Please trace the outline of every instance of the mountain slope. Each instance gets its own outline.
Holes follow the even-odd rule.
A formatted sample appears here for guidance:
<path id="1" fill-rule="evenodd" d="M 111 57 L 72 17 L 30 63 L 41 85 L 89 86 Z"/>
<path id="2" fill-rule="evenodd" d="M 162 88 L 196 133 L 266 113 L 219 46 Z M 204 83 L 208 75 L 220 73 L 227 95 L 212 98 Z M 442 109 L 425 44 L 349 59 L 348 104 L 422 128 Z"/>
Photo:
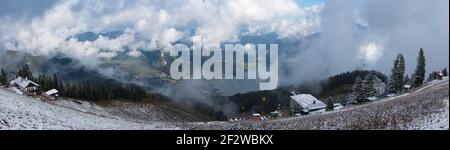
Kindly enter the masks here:
<path id="1" fill-rule="evenodd" d="M 191 128 L 200 129 L 215 129 L 238 130 L 243 130 L 247 129 L 254 130 L 280 130 L 284 129 L 291 130 L 327 130 L 382 129 L 394 129 L 409 130 L 413 129 L 430 130 L 449 130 L 449 82 L 447 78 L 446 80 L 434 81 L 411 93 L 408 93 L 366 104 L 351 107 L 336 111 L 333 111 L 322 114 L 317 114 L 299 117 L 272 120 L 256 122 L 252 121 L 242 121 L 237 123 L 221 122 L 217 122 L 206 124 L 199 124 Z"/>
<path id="2" fill-rule="evenodd" d="M 105 129 L 112 130 L 120 129 L 133 130 L 144 130 L 149 129 L 153 130 L 166 129 L 181 129 L 167 122 L 147 121 L 137 121 L 130 119 L 122 118 L 111 113 L 104 108 L 94 104 L 85 102 L 69 100 L 61 100 L 54 102 L 44 102 L 38 99 L 15 94 L 8 91 L 0 87 L 0 130 L 11 129 L 31 129 L 70 130 L 84 129 L 91 130 Z"/>

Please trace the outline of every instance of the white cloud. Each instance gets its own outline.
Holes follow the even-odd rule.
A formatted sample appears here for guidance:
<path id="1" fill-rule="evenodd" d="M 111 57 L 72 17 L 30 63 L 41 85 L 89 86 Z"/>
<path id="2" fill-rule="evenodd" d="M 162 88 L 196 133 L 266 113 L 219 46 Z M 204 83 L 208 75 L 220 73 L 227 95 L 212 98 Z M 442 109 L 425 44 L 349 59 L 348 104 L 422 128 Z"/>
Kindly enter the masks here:
<path id="1" fill-rule="evenodd" d="M 93 42 L 92 46 L 102 50 L 117 52 L 122 52 L 126 50 L 124 49 L 130 45 L 134 44 L 133 42 L 135 41 L 134 34 L 134 33 L 125 32 L 125 33 L 120 36 L 119 37 L 114 39 L 110 39 L 107 37 L 100 36 L 98 39 Z"/>
<path id="2" fill-rule="evenodd" d="M 96 59 L 86 64 L 93 64 L 100 62 L 99 58 L 109 58 L 114 57 L 121 53 L 127 53 L 132 50 L 168 50 L 178 40 L 192 36 L 203 36 L 203 44 L 215 44 L 227 41 L 236 41 L 242 33 L 242 29 L 251 30 L 252 35 L 267 32 L 275 32 L 284 37 L 298 35 L 306 35 L 317 29 L 320 23 L 317 15 L 322 8 L 318 6 L 304 8 L 300 7 L 295 0 L 229 0 L 225 1 L 219 0 L 178 0 L 166 1 L 142 0 L 128 1 L 120 0 L 108 1 L 86 0 L 64 0 L 47 10 L 43 15 L 34 17 L 29 21 L 11 20 L 7 23 L 0 23 L 0 39 L 4 47 L 8 49 L 25 51 L 37 55 L 63 54 L 84 61 L 87 56 Z M 105 32 L 121 30 L 125 33 L 114 40 L 107 37 L 100 37 L 94 41 L 81 42 L 67 39 L 68 37 L 85 32 Z"/>
<path id="3" fill-rule="evenodd" d="M 142 52 L 137 50 L 132 50 L 128 52 L 127 55 L 133 57 L 141 57 L 142 56 Z"/>
<path id="4" fill-rule="evenodd" d="M 377 63 L 375 70 L 389 71 L 393 59 L 399 52 L 403 53 L 407 60 L 407 71 L 412 72 L 419 47 L 424 48 L 427 58 L 427 70 L 434 70 L 439 69 L 444 65 L 448 65 L 448 43 L 449 37 L 448 26 L 448 0 L 395 0 L 369 0 L 362 6 L 355 7 L 354 1 L 350 0 L 328 1 L 324 4 L 320 4 L 304 7 L 295 0 L 160 0 L 110 0 L 106 1 L 90 0 L 63 0 L 53 6 L 40 16 L 34 16 L 29 20 L 18 18 L 0 18 L 0 47 L 12 50 L 19 50 L 38 55 L 44 55 L 63 54 L 81 61 L 84 65 L 96 66 L 105 58 L 109 58 L 124 54 L 139 57 L 142 52 L 150 50 L 169 50 L 176 41 L 202 35 L 203 44 L 213 44 L 226 41 L 237 41 L 242 34 L 259 35 L 264 33 L 275 32 L 282 38 L 286 37 L 307 35 L 316 32 L 321 32 L 320 37 L 311 43 L 310 48 L 300 49 L 298 56 L 289 56 L 286 66 L 294 72 L 293 82 L 319 77 L 323 77 L 349 70 L 361 68 L 361 63 Z M 66 40 L 70 36 L 89 31 L 98 33 L 118 30 L 124 31 L 123 35 L 115 39 L 101 37 L 94 41 L 81 42 L 74 40 Z M 367 25 L 368 29 L 363 32 L 355 29 L 355 22 Z"/>
<path id="5" fill-rule="evenodd" d="M 360 46 L 360 49 L 358 58 L 362 60 L 366 63 L 374 63 L 379 59 L 381 58 L 383 52 L 383 48 L 379 45 L 375 43 L 370 43 Z"/>
<path id="6" fill-rule="evenodd" d="M 393 1 L 389 0 L 368 0 L 367 5 L 360 14 L 367 22 L 371 30 L 371 35 L 378 37 L 382 37 L 385 50 L 383 59 L 382 57 L 376 69 L 390 71 L 392 61 L 398 53 L 402 53 L 406 60 L 406 72 L 409 74 L 413 72 L 415 68 L 417 55 L 420 48 L 424 48 L 427 64 L 427 71 L 440 70 L 444 67 L 448 67 L 449 57 L 449 0 L 397 0 Z"/>
<path id="7" fill-rule="evenodd" d="M 117 56 L 117 53 L 115 52 L 99 52 L 98 54 L 100 58 L 110 59 Z"/>
<path id="8" fill-rule="evenodd" d="M 305 7 L 303 10 L 304 15 L 300 17 L 292 19 L 287 19 L 277 20 L 272 23 L 272 30 L 279 34 L 281 38 L 282 37 L 289 37 L 297 35 L 308 35 L 319 31 L 321 23 L 320 14 L 322 10 L 324 5 L 322 4 L 317 4 L 319 5 L 314 5 L 310 7 Z"/>
<path id="9" fill-rule="evenodd" d="M 174 42 L 175 42 L 181 39 L 183 35 L 182 33 L 173 28 L 172 28 L 165 30 L 162 34 L 160 39 L 161 46 L 164 48 L 170 48 Z"/>
<path id="10" fill-rule="evenodd" d="M 207 15 L 199 16 L 204 20 L 197 30 L 196 34 L 203 37 L 203 42 L 215 44 L 224 41 L 237 41 L 243 26 L 249 29 L 250 33 L 257 34 L 263 32 L 276 32 L 281 35 L 288 36 L 287 33 L 306 35 L 305 33 L 309 33 L 309 27 L 302 21 L 309 16 L 311 11 L 307 11 L 302 8 L 293 0 L 230 0 L 217 2 L 217 5 L 210 5 L 210 3 L 214 3 L 216 1 L 209 1 L 203 6 Z M 291 25 L 297 26 L 294 32 L 292 32 L 292 28 L 285 29 L 283 25 L 287 23 Z"/>

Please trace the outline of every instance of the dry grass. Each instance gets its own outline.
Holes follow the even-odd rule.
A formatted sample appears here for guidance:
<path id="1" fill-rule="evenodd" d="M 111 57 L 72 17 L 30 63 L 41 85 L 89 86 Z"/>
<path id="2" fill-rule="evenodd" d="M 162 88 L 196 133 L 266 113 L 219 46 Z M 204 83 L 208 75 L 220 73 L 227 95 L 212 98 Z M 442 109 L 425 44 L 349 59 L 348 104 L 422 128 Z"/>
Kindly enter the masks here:
<path id="1" fill-rule="evenodd" d="M 447 106 L 443 100 L 449 97 L 449 91 L 448 81 L 445 82 L 423 88 L 419 91 L 417 91 L 408 95 L 401 96 L 388 100 L 383 100 L 338 111 L 317 115 L 311 115 L 302 117 L 276 120 L 257 122 L 258 123 L 252 122 L 228 123 L 212 125 L 215 128 L 231 130 L 355 130 L 390 129 L 394 130 L 401 129 L 408 129 L 408 125 L 412 123 L 415 118 L 425 117 L 437 113 L 442 112 Z"/>

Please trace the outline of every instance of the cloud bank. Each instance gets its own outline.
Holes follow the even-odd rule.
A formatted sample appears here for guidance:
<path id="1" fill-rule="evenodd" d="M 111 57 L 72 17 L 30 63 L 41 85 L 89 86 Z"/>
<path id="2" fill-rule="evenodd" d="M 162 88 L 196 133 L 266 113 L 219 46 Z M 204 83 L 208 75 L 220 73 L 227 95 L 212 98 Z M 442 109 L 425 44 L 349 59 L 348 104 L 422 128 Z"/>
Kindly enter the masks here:
<path id="1" fill-rule="evenodd" d="M 301 50 L 296 56 L 286 59 L 288 68 L 292 73 L 283 77 L 287 80 L 294 83 L 318 79 L 322 79 L 335 74 L 356 69 L 375 69 L 389 74 L 392 66 L 392 61 L 398 53 L 402 53 L 406 58 L 406 69 L 408 76 L 414 71 L 416 64 L 416 59 L 420 48 L 424 48 L 427 59 L 427 68 L 428 72 L 441 69 L 448 66 L 449 60 L 449 19 L 449 9 L 447 0 L 435 0 L 431 1 L 423 0 L 398 0 L 394 1 L 386 0 L 373 0 L 359 1 L 345 0 L 333 1 L 331 0 L 326 2 L 320 14 L 320 37 L 310 43 L 312 44 L 306 48 Z"/>
<path id="2" fill-rule="evenodd" d="M 316 33 L 320 33 L 319 37 L 311 42 L 308 47 L 291 47 L 296 54 L 281 54 L 280 65 L 290 70 L 291 74 L 283 74 L 282 80 L 294 83 L 315 79 L 319 79 L 342 72 L 355 69 L 376 69 L 388 73 L 393 59 L 397 53 L 403 53 L 407 61 L 407 72 L 410 73 L 414 70 L 417 51 L 424 47 L 427 58 L 427 70 L 436 70 L 448 66 L 449 45 L 448 0 L 359 0 L 333 0 L 306 6 L 294 0 L 170 0 L 166 1 L 152 0 L 115 0 L 109 1 L 87 0 L 68 0 L 56 1 L 49 0 L 30 8 L 21 8 L 26 3 L 18 2 L 17 10 L 0 11 L 0 48 L 8 50 L 18 50 L 37 55 L 64 55 L 81 61 L 84 65 L 94 67 L 104 60 L 123 54 L 133 57 L 141 57 L 144 51 L 152 51 L 156 50 L 169 51 L 176 42 L 185 40 L 189 41 L 192 36 L 202 36 L 203 43 L 237 42 L 242 35 L 260 35 L 268 33 L 276 33 L 279 39 L 297 39 Z M 106 33 L 113 31 L 123 31 L 119 37 L 111 38 L 100 35 L 95 41 L 80 41 L 69 37 L 85 32 Z M 1 6 L 17 5 L 16 1 L 1 1 Z"/>
<path id="3" fill-rule="evenodd" d="M 9 17 L 3 17 L 0 26 L 0 40 L 4 49 L 25 51 L 37 55 L 50 55 L 63 54 L 81 61 L 86 65 L 95 66 L 103 59 L 107 59 L 117 56 L 120 52 L 136 57 L 143 51 L 161 50 L 166 51 L 170 50 L 175 42 L 183 39 L 188 40 L 193 36 L 202 36 L 204 43 L 216 44 L 222 42 L 237 41 L 241 34 L 260 34 L 270 32 L 276 32 L 285 37 L 300 34 L 306 35 L 314 32 L 320 22 L 312 16 L 320 11 L 320 6 L 302 8 L 293 0 L 230 0 L 226 1 L 214 0 L 173 0 L 169 1 L 143 0 L 134 0 L 130 1 L 120 0 L 107 1 L 87 0 L 63 0 L 51 6 L 40 15 L 29 17 L 25 19 L 13 19 Z M 113 39 L 101 36 L 93 41 L 80 41 L 69 37 L 86 32 L 103 33 L 112 31 L 125 31 L 122 35 Z"/>

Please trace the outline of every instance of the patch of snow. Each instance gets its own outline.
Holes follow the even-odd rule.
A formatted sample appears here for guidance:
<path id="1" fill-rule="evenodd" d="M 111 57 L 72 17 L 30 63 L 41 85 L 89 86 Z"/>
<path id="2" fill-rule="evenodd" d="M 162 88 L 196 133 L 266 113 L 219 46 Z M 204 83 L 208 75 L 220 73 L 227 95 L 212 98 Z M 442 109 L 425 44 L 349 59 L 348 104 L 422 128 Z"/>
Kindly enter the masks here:
<path id="1" fill-rule="evenodd" d="M 8 89 L 16 93 L 17 94 L 22 95 L 23 93 L 23 92 L 15 87 L 11 87 Z"/>
<path id="2" fill-rule="evenodd" d="M 446 106 L 446 108 L 444 108 L 440 111 L 436 113 L 431 114 L 431 115 L 418 118 L 413 121 L 407 128 L 408 129 L 428 130 L 448 130 L 449 128 L 449 101 L 450 100 L 447 99 L 443 100 Z"/>
<path id="3" fill-rule="evenodd" d="M 312 114 L 304 116 L 296 116 L 257 122 L 253 121 L 225 122 L 219 122 L 204 124 L 200 124 L 195 128 L 206 129 L 244 130 L 334 130 L 372 129 L 417 130 L 449 130 L 449 115 L 448 80 L 438 80 L 426 84 L 420 88 L 410 93 L 406 93 L 389 97 L 376 101 L 361 105 L 351 106 L 347 106 L 340 110 L 331 111 L 320 114 Z"/>
<path id="4" fill-rule="evenodd" d="M 0 90 L 0 130 L 21 129 L 30 130 L 40 130 L 44 129 L 57 130 L 72 130 L 76 129 L 91 130 L 145 130 L 149 129 L 153 130 L 162 129 L 181 129 L 174 125 L 161 122 L 146 123 L 142 123 L 118 119 L 108 114 L 107 112 L 103 111 L 95 106 L 88 106 L 91 104 L 83 103 L 78 107 L 75 105 L 80 105 L 67 100 L 63 100 L 53 104 L 44 102 L 37 99 L 17 94 L 1 89 Z"/>

